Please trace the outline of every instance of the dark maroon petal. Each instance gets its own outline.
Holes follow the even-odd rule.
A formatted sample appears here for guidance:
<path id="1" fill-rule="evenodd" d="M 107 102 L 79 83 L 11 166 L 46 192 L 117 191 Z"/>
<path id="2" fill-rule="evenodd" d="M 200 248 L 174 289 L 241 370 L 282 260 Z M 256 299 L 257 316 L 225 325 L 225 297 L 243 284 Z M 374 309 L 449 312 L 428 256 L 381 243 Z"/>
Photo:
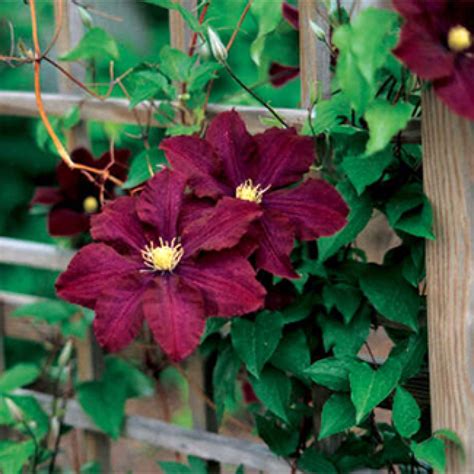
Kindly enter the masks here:
<path id="1" fill-rule="evenodd" d="M 411 18 L 416 17 L 419 15 L 423 15 L 423 16 L 441 13 L 446 7 L 446 0 L 392 0 L 395 8 L 400 14 L 407 18 Z"/>
<path id="2" fill-rule="evenodd" d="M 473 85 L 474 73 L 474 58 L 465 57 L 458 61 L 452 75 L 448 78 L 437 80 L 433 83 L 435 91 L 442 101 L 456 113 L 469 119 L 474 121 L 474 89 Z"/>
<path id="3" fill-rule="evenodd" d="M 95 305 L 95 317 L 93 325 L 94 330 L 97 340 L 102 347 L 112 352 L 119 351 L 132 342 L 139 332 L 144 318 L 142 308 L 143 300 L 143 296 L 146 289 L 143 284 L 143 279 L 138 273 L 121 276 L 123 277 L 114 279 L 113 284 L 109 283 Z"/>
<path id="4" fill-rule="evenodd" d="M 109 244 L 121 251 L 125 252 L 134 251 L 139 251 L 148 243 L 145 237 L 141 222 L 138 218 L 135 208 L 136 198 L 124 196 L 116 199 L 105 205 L 100 213 L 92 216 L 91 223 L 91 234 L 94 240 L 101 241 Z"/>
<path id="5" fill-rule="evenodd" d="M 308 179 L 302 184 L 294 188 L 282 190 L 270 193 L 266 196 L 265 204 L 266 208 L 275 210 L 287 216 L 293 224 L 296 232 L 296 237 L 300 240 L 310 240 L 322 236 L 329 236 L 340 230 L 346 223 L 346 218 L 348 214 L 348 208 L 337 190 L 326 181 L 314 179 Z"/>
<path id="6" fill-rule="evenodd" d="M 294 6 L 285 1 L 282 4 L 282 14 L 285 19 L 294 29 L 299 30 L 299 13 L 298 9 Z"/>
<path id="7" fill-rule="evenodd" d="M 229 180 L 230 184 L 234 189 L 247 179 L 253 177 L 249 175 L 249 169 L 255 150 L 255 143 L 252 137 L 248 132 L 244 123 L 237 112 L 233 111 L 221 113 L 213 119 L 206 133 L 206 139 L 212 146 L 217 153 L 222 163 L 223 170 L 225 177 Z"/>
<path id="8" fill-rule="evenodd" d="M 265 187 L 270 185 L 274 188 L 294 183 L 301 179 L 303 175 L 308 171 L 315 158 L 315 152 L 312 138 L 305 136 L 298 136 L 294 129 L 284 129 L 273 128 L 255 136 L 258 146 L 259 160 L 257 177 L 255 183 Z"/>
<path id="9" fill-rule="evenodd" d="M 410 70 L 422 78 L 430 80 L 450 75 L 453 72 L 455 55 L 445 47 L 439 38 L 439 33 L 433 33 L 422 24 L 412 21 L 404 25 L 401 32 L 400 42 L 393 52 Z"/>
<path id="10" fill-rule="evenodd" d="M 294 245 L 294 236 L 295 232 L 289 219 L 285 216 L 275 211 L 267 210 L 259 221 L 260 230 L 259 228 L 258 240 L 259 246 L 255 254 L 257 268 L 265 270 L 277 276 L 285 278 L 298 278 L 299 276 L 293 269 L 290 259 L 290 255 Z"/>
<path id="11" fill-rule="evenodd" d="M 102 169 L 109 167 L 110 174 L 122 181 L 126 179 L 128 171 L 129 159 L 131 155 L 130 150 L 124 149 L 114 149 L 113 164 L 112 163 L 112 159 L 110 151 L 103 153 L 99 159 L 94 161 L 93 165 L 95 168 Z"/>
<path id="12" fill-rule="evenodd" d="M 199 219 L 189 224 L 182 232 L 182 242 L 186 258 L 190 257 L 200 250 L 220 250 L 232 247 L 237 244 L 247 231 L 251 222 L 261 216 L 262 212 L 259 206 L 255 203 L 234 198 L 224 197 L 211 209 L 202 213 Z"/>
<path id="13" fill-rule="evenodd" d="M 75 201 L 79 200 L 81 196 L 81 192 L 80 190 L 84 177 L 79 170 L 73 170 L 62 160 L 58 165 L 56 169 L 56 174 L 57 178 L 60 188 L 61 192 L 70 200 Z"/>
<path id="14" fill-rule="evenodd" d="M 195 261 L 185 263 L 179 267 L 179 275 L 191 285 L 200 289 L 204 297 L 206 316 L 232 316 L 241 315 L 258 310 L 263 306 L 265 291 L 263 287 L 256 279 L 254 270 L 247 260 L 234 251 L 206 255 Z"/>
<path id="15" fill-rule="evenodd" d="M 157 276 L 145 294 L 143 308 L 146 320 L 156 340 L 168 357 L 174 361 L 180 361 L 192 353 L 198 345 L 205 325 L 204 303 L 200 292 L 175 275 Z"/>
<path id="16" fill-rule="evenodd" d="M 178 136 L 162 140 L 160 147 L 164 151 L 169 162 L 175 171 L 187 177 L 190 185 L 197 196 L 217 198 L 223 194 L 223 189 L 221 185 L 214 177 L 220 172 L 220 163 L 209 143 L 197 137 L 191 136 Z"/>
<path id="17" fill-rule="evenodd" d="M 269 69 L 269 75 L 271 84 L 275 87 L 280 87 L 284 85 L 288 82 L 295 78 L 299 76 L 300 71 L 299 67 L 292 66 L 288 66 L 274 62 L 272 62 Z"/>
<path id="18" fill-rule="evenodd" d="M 186 180 L 175 172 L 164 169 L 149 180 L 145 188 L 137 200 L 136 207 L 140 220 L 151 225 L 156 229 L 157 237 L 161 237 L 165 240 L 169 241 L 178 236 L 178 229 L 177 225 L 184 196 L 184 192 L 186 184 Z"/>
<path id="19" fill-rule="evenodd" d="M 62 200 L 63 196 L 58 188 L 50 187 L 37 187 L 31 201 L 31 205 L 37 204 L 48 205 L 52 205 L 56 204 Z"/>
<path id="20" fill-rule="evenodd" d="M 258 398 L 257 398 L 253 389 L 250 383 L 246 380 L 245 379 L 242 383 L 242 390 L 243 396 L 245 403 L 249 404 L 250 403 L 258 402 Z"/>
<path id="21" fill-rule="evenodd" d="M 90 219 L 88 215 L 69 208 L 57 206 L 51 209 L 48 215 L 48 231 L 51 236 L 58 237 L 67 237 L 79 234 L 79 233 L 89 231 Z"/>
<path id="22" fill-rule="evenodd" d="M 62 298 L 72 303 L 79 304 L 90 308 L 94 307 L 96 301 L 102 293 L 106 289 L 114 284 L 114 280 L 124 275 L 135 274 L 140 274 L 141 265 L 127 258 L 120 255 L 113 249 L 103 244 L 96 244 L 94 243 L 82 248 L 74 257 L 68 266 L 67 270 L 60 275 L 56 283 L 56 290 L 58 295 Z"/>

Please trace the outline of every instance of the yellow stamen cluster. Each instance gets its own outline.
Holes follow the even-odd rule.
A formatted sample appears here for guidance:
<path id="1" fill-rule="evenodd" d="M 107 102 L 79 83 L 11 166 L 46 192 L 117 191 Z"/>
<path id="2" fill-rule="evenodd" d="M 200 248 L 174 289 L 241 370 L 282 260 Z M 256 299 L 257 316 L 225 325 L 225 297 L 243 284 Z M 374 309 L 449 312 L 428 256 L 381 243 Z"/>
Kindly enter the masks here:
<path id="1" fill-rule="evenodd" d="M 462 52 L 470 48 L 473 44 L 473 40 L 471 32 L 463 26 L 459 25 L 450 29 L 448 33 L 448 45 L 451 50 L 455 52 Z"/>
<path id="2" fill-rule="evenodd" d="M 253 180 L 248 178 L 246 181 L 238 186 L 235 193 L 236 198 L 247 201 L 255 202 L 258 204 L 262 202 L 263 197 L 264 193 L 271 187 L 269 186 L 262 188 L 260 184 L 254 185 Z"/>
<path id="3" fill-rule="evenodd" d="M 155 271 L 173 271 L 179 263 L 184 254 L 184 250 L 181 244 L 174 237 L 171 242 L 165 241 L 160 237 L 159 240 L 159 245 L 155 247 L 154 243 L 150 242 L 141 252 L 145 265 Z"/>
<path id="4" fill-rule="evenodd" d="M 89 196 L 84 199 L 83 204 L 83 208 L 86 213 L 91 214 L 97 212 L 99 208 L 99 203 L 96 197 L 92 196 Z"/>

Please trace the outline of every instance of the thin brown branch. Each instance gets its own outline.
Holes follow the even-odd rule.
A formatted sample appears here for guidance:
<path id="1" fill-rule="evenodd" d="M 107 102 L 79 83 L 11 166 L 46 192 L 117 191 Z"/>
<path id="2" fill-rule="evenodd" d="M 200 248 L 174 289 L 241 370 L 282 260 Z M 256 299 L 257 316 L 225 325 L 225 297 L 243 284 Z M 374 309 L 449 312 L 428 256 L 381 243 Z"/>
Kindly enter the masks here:
<path id="1" fill-rule="evenodd" d="M 49 53 L 56 43 L 60 35 L 63 23 L 63 0 L 55 0 L 54 8 L 55 14 L 55 30 L 53 36 L 50 41 L 50 42 L 42 54 L 42 57 L 45 57 Z"/>

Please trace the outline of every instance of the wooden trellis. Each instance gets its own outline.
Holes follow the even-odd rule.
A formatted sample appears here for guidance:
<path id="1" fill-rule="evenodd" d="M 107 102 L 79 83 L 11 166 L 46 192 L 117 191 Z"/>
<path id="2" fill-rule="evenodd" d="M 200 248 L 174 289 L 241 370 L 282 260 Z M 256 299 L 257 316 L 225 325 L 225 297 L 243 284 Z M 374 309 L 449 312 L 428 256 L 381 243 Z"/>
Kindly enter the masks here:
<path id="1" fill-rule="evenodd" d="M 402 141 L 412 143 L 424 142 L 425 190 L 433 205 L 436 241 L 428 243 L 427 250 L 429 349 L 431 376 L 432 419 L 434 428 L 452 428 L 460 435 L 466 451 L 465 465 L 461 461 L 455 448 L 450 446 L 448 454 L 448 472 L 474 472 L 474 259 L 473 252 L 474 226 L 474 124 L 453 115 L 428 91 L 423 97 L 423 122 L 412 121 L 402 135 Z M 153 445 L 223 463 L 240 464 L 270 472 L 290 472 L 289 465 L 270 452 L 265 446 L 204 431 L 184 429 L 156 420 L 133 416 L 126 418 L 123 436 L 147 442 Z M 329 84 L 329 62 L 325 48 L 320 49 L 307 20 L 320 18 L 324 2 L 319 0 L 299 0 L 301 32 L 300 37 L 302 106 L 308 106 L 312 90 L 317 84 L 327 96 Z M 128 101 L 110 98 L 105 102 L 84 97 L 62 82 L 59 94 L 43 94 L 45 109 L 48 115 L 61 116 L 74 105 L 79 105 L 82 120 L 109 121 L 119 123 L 136 123 L 136 118 L 128 107 Z M 48 245 L 0 237 L 0 263 L 63 271 L 72 256 L 70 252 Z M 101 459 L 105 472 L 110 472 L 110 452 L 107 439 L 101 435 L 73 400 L 68 404 L 66 422 L 73 427 L 85 430 L 89 436 L 87 459 Z M 35 117 L 38 113 L 33 93 L 0 91 L 0 115 Z M 30 296 L 0 292 L 0 372 L 4 365 L 3 353 L 4 317 L 7 308 L 35 300 Z M 74 5 L 67 1 L 60 45 L 65 51 L 77 36 Z M 97 355 L 90 341 L 80 349 L 81 371 L 88 379 L 96 375 Z M 232 106 L 240 113 L 252 131 L 262 129 L 260 118 L 270 116 L 265 108 Z M 173 11 L 170 16 L 171 41 L 174 47 L 184 48 L 187 43 L 188 33 L 180 17 Z M 290 124 L 300 128 L 307 116 L 307 110 L 279 109 L 279 114 Z M 210 429 L 205 406 L 193 407 L 199 429 Z M 210 117 L 231 107 L 211 103 L 207 111 Z M 49 404 L 48 395 L 27 391 L 22 391 L 34 396 L 47 408 Z M 146 122 L 148 112 L 145 104 L 136 108 L 137 115 Z M 82 140 L 80 129 L 76 129 L 69 139 L 73 144 Z M 179 0 L 184 6 L 195 8 L 195 0 Z M 203 377 L 204 369 L 195 361 L 192 368 Z M 152 120 L 151 126 L 159 125 Z"/>

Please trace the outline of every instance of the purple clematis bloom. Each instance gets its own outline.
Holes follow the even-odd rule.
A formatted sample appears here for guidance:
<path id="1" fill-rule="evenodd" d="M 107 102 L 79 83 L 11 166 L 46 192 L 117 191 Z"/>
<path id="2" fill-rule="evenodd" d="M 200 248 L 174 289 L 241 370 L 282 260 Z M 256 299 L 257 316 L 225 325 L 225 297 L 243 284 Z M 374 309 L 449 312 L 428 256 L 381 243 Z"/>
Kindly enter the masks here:
<path id="1" fill-rule="evenodd" d="M 474 69 L 474 2 L 470 0 L 394 0 L 394 6 L 406 20 L 402 28 L 400 41 L 394 53 L 409 69 L 422 78 L 432 81 L 435 92 L 452 110 L 458 114 L 474 120 L 474 89 L 473 85 Z"/>
<path id="2" fill-rule="evenodd" d="M 243 122 L 236 111 L 221 113 L 211 123 L 204 140 L 194 136 L 182 136 L 169 138 L 163 141 L 161 146 L 173 168 L 187 177 L 191 186 L 198 197 L 209 197 L 217 200 L 221 198 L 247 201 L 263 214 L 251 230 L 252 239 L 258 246 L 255 254 L 257 267 L 279 276 L 289 278 L 298 278 L 290 263 L 290 254 L 294 245 L 294 239 L 309 240 L 334 234 L 345 225 L 348 208 L 338 192 L 325 181 L 311 178 L 301 182 L 304 174 L 308 172 L 315 159 L 313 140 L 309 137 L 298 136 L 295 130 L 273 128 L 254 136 L 249 135 Z"/>
<path id="3" fill-rule="evenodd" d="M 178 361 L 189 355 L 197 346 L 204 328 L 206 316 L 229 316 L 240 315 L 257 310 L 263 305 L 265 290 L 255 278 L 255 271 L 246 259 L 232 249 L 247 231 L 250 223 L 261 214 L 260 210 L 248 202 L 225 198 L 215 206 L 203 207 L 192 202 L 185 192 L 186 181 L 174 172 L 165 169 L 149 181 L 139 197 L 120 197 L 104 207 L 103 211 L 92 218 L 91 234 L 98 243 L 90 244 L 79 251 L 56 283 L 58 295 L 67 300 L 95 310 L 94 330 L 99 343 L 110 351 L 117 351 L 129 344 L 138 334 L 145 319 L 157 342 L 171 359 Z"/>
<path id="4" fill-rule="evenodd" d="M 32 199 L 31 204 L 39 204 L 51 206 L 48 216 L 48 232 L 53 236 L 72 236 L 89 230 L 90 224 L 90 216 L 99 210 L 100 181 L 93 182 L 79 170 L 72 170 L 62 160 L 56 167 L 56 178 L 60 187 L 38 187 Z M 114 150 L 114 163 L 112 164 L 110 152 L 104 153 L 98 160 L 94 159 L 90 152 L 83 147 L 72 151 L 71 158 L 76 163 L 103 170 L 109 167 L 110 174 L 121 180 L 125 180 L 128 172 L 128 161 L 131 154 L 129 150 Z M 106 198 L 114 196 L 114 184 L 108 180 L 104 185 L 104 194 Z"/>

